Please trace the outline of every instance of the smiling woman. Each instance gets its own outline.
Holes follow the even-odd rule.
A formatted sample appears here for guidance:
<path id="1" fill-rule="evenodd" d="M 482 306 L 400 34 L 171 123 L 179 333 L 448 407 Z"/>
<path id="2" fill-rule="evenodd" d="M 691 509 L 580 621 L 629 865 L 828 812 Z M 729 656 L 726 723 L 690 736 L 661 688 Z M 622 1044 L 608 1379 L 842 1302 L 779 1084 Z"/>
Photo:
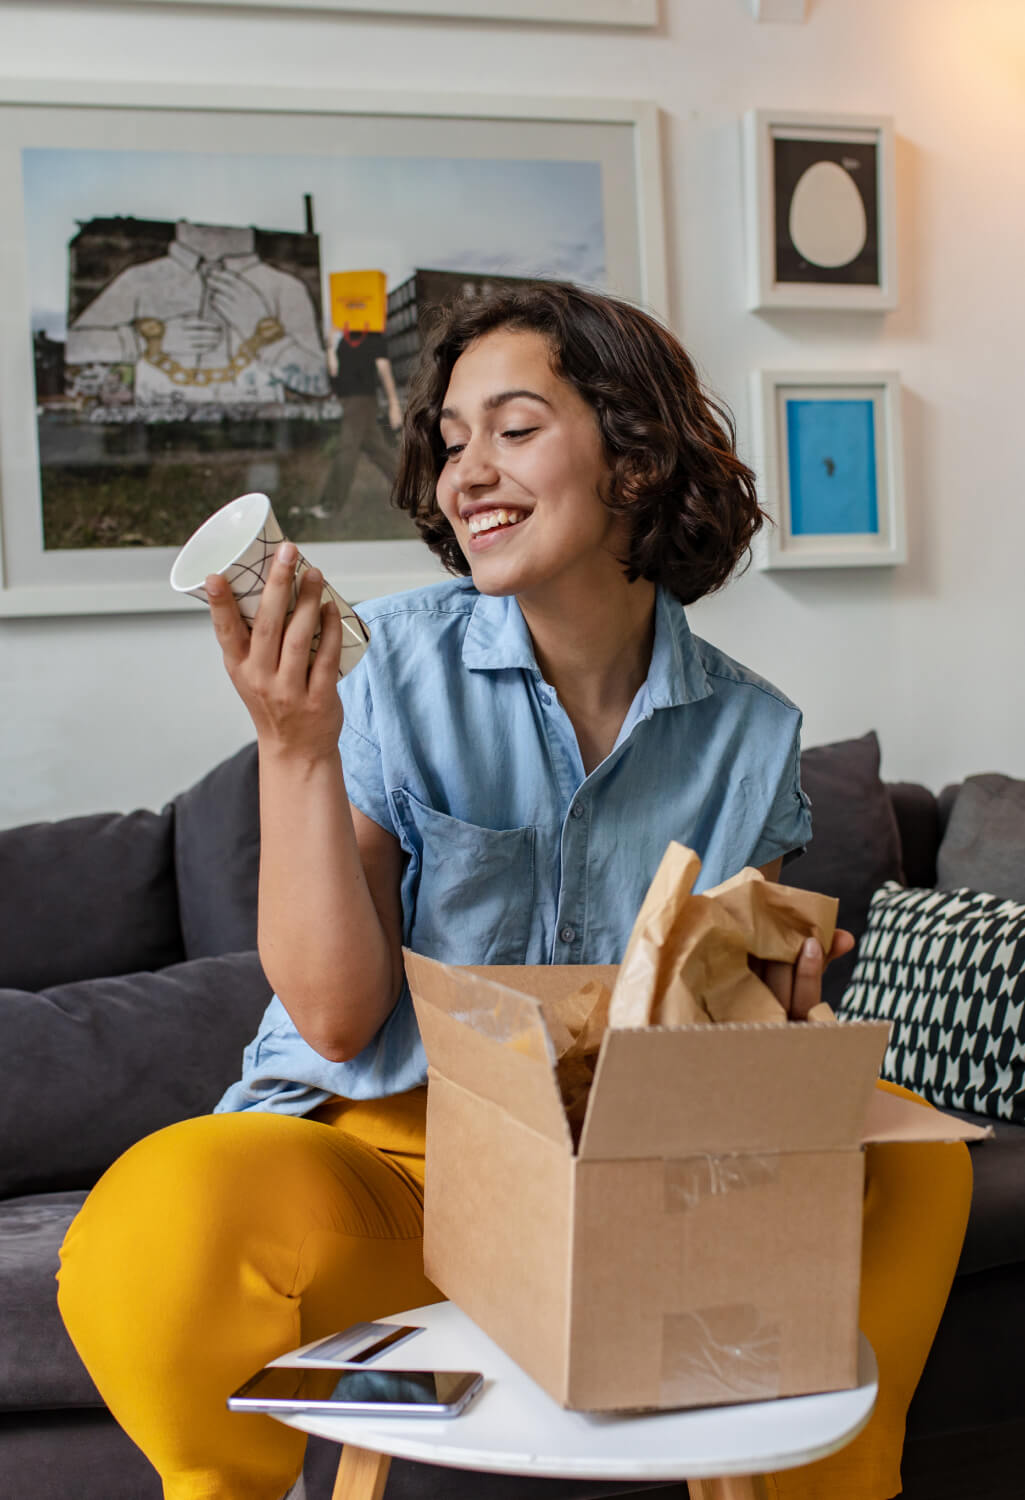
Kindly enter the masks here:
<path id="1" fill-rule="evenodd" d="M 810 811 L 799 781 L 800 712 L 780 691 L 690 632 L 684 606 L 728 580 L 762 521 L 750 472 L 736 457 L 729 420 L 701 389 L 691 361 L 667 329 L 639 308 L 562 283 L 538 283 L 447 310 L 410 395 L 396 497 L 456 578 L 359 605 L 370 647 L 338 685 L 334 671 L 342 622 L 308 569 L 290 619 L 297 549 L 284 543 L 274 559 L 251 636 L 223 579 L 205 580 L 225 664 L 257 727 L 261 793 L 260 958 L 276 991 L 236 1082 L 208 1119 L 187 1121 L 136 1145 L 100 1182 L 68 1234 L 61 1276 L 61 1307 L 80 1353 L 111 1409 L 161 1473 L 167 1500 L 278 1500 L 299 1473 L 303 1438 L 287 1428 L 240 1430 L 223 1401 L 260 1363 L 338 1328 L 437 1297 L 421 1262 L 427 1064 L 403 970 L 403 948 L 453 965 L 618 963 L 668 840 L 697 851 L 702 889 L 755 865 L 770 875 L 810 837 Z M 913 1272 L 916 1296 L 903 1296 L 878 1345 L 883 1419 L 867 1430 L 860 1454 L 822 1485 L 775 1476 L 773 1495 L 887 1500 L 897 1491 L 908 1371 L 929 1346 L 967 1217 L 963 1147 L 936 1147 L 957 1154 L 925 1211 L 908 1195 L 903 1210 L 931 1228 L 926 1250 L 882 1258 Z M 820 996 L 823 965 L 850 942 L 839 933 L 830 955 L 809 941 L 797 962 L 764 973 L 788 1014 L 800 1020 Z M 885 1188 L 867 1196 L 878 1221 L 891 1225 Z M 309 666 L 310 640 L 319 628 L 323 645 Z"/>

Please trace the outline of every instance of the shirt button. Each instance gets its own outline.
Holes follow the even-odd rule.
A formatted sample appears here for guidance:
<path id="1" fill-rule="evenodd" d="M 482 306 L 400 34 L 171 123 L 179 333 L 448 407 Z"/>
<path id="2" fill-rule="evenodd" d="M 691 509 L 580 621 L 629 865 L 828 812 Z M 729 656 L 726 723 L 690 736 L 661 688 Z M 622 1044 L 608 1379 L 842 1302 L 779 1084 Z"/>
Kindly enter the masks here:
<path id="1" fill-rule="evenodd" d="M 546 707 L 550 706 L 551 702 L 550 696 L 546 693 L 543 692 L 539 694 L 541 704 Z"/>
<path id="2" fill-rule="evenodd" d="M 567 924 L 560 929 L 559 936 L 561 941 L 567 944 L 572 943 L 575 938 L 576 934 L 575 930 L 572 926 Z"/>
<path id="3" fill-rule="evenodd" d="M 573 819 L 578 819 L 583 815 L 585 810 L 583 805 L 578 802 L 572 806 L 570 814 Z"/>

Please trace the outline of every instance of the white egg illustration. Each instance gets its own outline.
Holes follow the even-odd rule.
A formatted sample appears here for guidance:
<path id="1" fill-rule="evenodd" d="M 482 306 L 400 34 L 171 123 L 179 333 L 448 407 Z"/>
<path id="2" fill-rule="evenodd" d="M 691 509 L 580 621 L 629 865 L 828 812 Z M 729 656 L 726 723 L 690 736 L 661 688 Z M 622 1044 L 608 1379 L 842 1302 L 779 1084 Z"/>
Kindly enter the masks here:
<path id="1" fill-rule="evenodd" d="M 821 161 L 808 168 L 798 182 L 791 201 L 788 231 L 795 248 L 808 262 L 822 267 L 837 268 L 850 263 L 863 249 L 867 234 L 867 219 L 862 199 L 850 175 L 836 162 Z"/>

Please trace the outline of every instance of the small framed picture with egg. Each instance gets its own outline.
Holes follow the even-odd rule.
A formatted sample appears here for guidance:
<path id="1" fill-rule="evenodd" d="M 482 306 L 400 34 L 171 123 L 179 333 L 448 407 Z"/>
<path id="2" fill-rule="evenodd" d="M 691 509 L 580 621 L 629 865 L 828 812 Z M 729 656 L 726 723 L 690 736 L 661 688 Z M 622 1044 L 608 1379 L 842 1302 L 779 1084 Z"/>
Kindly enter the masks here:
<path id="1" fill-rule="evenodd" d="M 748 256 L 747 305 L 753 310 L 809 308 L 884 311 L 897 305 L 894 144 L 893 122 L 888 116 L 821 115 L 795 111 L 754 109 L 744 116 L 744 142 Z"/>
<path id="2" fill-rule="evenodd" d="M 752 376 L 752 427 L 759 498 L 771 519 L 755 540 L 755 561 L 761 569 L 800 569 L 896 565 L 907 561 L 907 551 L 902 466 L 901 381 L 894 371 L 796 371 L 760 370 Z"/>

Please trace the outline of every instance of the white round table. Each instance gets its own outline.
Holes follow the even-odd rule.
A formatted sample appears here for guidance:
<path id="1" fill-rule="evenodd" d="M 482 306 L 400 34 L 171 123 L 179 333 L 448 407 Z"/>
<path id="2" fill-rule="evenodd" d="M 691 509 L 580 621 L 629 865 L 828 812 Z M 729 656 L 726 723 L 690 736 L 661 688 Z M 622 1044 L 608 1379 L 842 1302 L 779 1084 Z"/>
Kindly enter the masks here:
<path id="1" fill-rule="evenodd" d="M 813 1462 L 842 1448 L 866 1425 L 878 1393 L 876 1363 L 868 1341 L 860 1339 L 858 1384 L 851 1390 L 738 1405 L 627 1415 L 574 1412 L 562 1409 L 453 1303 L 445 1302 L 389 1315 L 387 1322 L 420 1325 L 426 1330 L 374 1361 L 374 1368 L 478 1370 L 485 1376 L 484 1388 L 461 1416 L 452 1419 L 388 1418 L 300 1413 L 279 1420 L 345 1446 L 332 1500 L 381 1500 L 391 1456 L 471 1470 L 549 1477 L 613 1480 L 689 1480 L 693 1500 L 746 1500 L 765 1492 L 759 1481 L 731 1480 L 723 1476 L 752 1476 Z M 287 1354 L 274 1363 L 291 1363 Z"/>

